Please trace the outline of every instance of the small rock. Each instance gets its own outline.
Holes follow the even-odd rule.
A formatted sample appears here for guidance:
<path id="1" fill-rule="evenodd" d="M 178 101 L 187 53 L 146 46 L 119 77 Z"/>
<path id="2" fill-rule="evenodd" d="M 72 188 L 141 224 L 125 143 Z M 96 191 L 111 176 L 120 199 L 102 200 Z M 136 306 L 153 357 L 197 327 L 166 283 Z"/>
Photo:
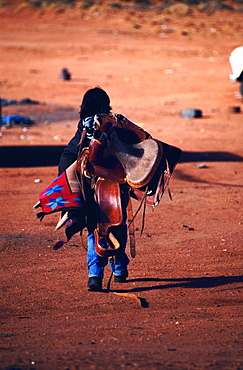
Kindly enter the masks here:
<path id="1" fill-rule="evenodd" d="M 61 79 L 66 81 L 67 80 L 71 80 L 71 74 L 67 68 L 63 68 L 59 76 L 60 78 Z"/>
<path id="2" fill-rule="evenodd" d="M 240 106 L 231 106 L 230 108 L 229 106 L 229 111 L 232 113 L 241 113 L 241 109 Z"/>
<path id="3" fill-rule="evenodd" d="M 200 163 L 202 164 L 198 164 L 197 167 L 201 169 L 205 168 L 209 168 L 208 167 L 205 163 Z"/>
<path id="4" fill-rule="evenodd" d="M 183 118 L 201 118 L 202 116 L 202 111 L 199 109 L 184 109 L 180 111 L 180 116 Z"/>

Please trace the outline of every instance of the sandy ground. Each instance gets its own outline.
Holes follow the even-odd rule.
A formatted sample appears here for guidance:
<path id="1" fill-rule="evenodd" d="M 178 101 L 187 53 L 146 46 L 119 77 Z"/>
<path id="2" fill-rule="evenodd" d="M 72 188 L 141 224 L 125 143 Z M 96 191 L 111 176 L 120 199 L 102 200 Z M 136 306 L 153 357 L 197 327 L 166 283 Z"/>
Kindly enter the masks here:
<path id="1" fill-rule="evenodd" d="M 229 53 L 242 42 L 242 14 L 222 11 L 211 15 L 196 12 L 189 16 L 151 12 L 119 11 L 99 8 L 85 10 L 33 10 L 21 8 L 12 10 L 0 9 L 1 23 L 0 84 L 2 98 L 20 100 L 27 97 L 39 101 L 39 105 L 15 105 L 3 107 L 3 115 L 20 114 L 35 120 L 37 124 L 27 129 L 16 127 L 1 130 L 0 148 L 3 162 L 4 146 L 14 146 L 10 161 L 22 156 L 20 146 L 58 146 L 65 145 L 75 132 L 81 99 L 87 89 L 98 85 L 105 89 L 110 96 L 114 112 L 119 112 L 143 127 L 158 139 L 181 148 L 184 152 L 171 180 L 172 203 L 166 193 L 155 211 L 147 210 L 145 230 L 140 238 L 141 221 L 139 216 L 136 221 L 137 257 L 130 262 L 128 283 L 124 284 L 111 283 L 111 293 L 104 289 L 111 273 L 107 266 L 102 293 L 87 292 L 86 251 L 81 245 L 79 236 L 75 236 L 65 248 L 55 252 L 50 248 L 58 239 L 63 238 L 63 231 L 53 231 L 59 215 L 52 215 L 39 222 L 32 207 L 38 199 L 38 195 L 57 175 L 57 166 L 0 167 L 0 219 L 1 283 L 1 369 L 39 370 L 138 369 L 184 370 L 188 369 L 243 370 L 242 329 L 242 252 L 243 124 L 242 113 L 233 113 L 230 107 L 243 107 L 238 85 L 230 82 Z M 202 109 L 203 118 L 183 119 L 179 112 L 185 108 Z M 72 73 L 72 81 L 62 81 L 57 77 L 64 66 Z M 130 293 L 139 298 L 119 296 L 113 292 Z M 139 205 L 134 201 L 134 210 Z"/>

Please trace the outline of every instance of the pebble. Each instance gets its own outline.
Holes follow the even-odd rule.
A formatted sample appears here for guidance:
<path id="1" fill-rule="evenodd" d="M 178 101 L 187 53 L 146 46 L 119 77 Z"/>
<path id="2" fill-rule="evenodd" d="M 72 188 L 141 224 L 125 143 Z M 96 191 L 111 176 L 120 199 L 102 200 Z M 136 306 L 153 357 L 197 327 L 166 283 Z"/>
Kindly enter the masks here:
<path id="1" fill-rule="evenodd" d="M 208 167 L 205 163 L 200 163 L 202 164 L 198 164 L 197 167 L 201 169 L 205 168 L 209 168 Z"/>
<path id="2" fill-rule="evenodd" d="M 190 231 L 193 231 L 196 230 L 192 227 L 186 226 L 188 225 L 183 224 L 182 226 L 181 224 L 181 227 L 186 228 Z"/>
<path id="3" fill-rule="evenodd" d="M 202 116 L 202 111 L 199 109 L 184 109 L 180 111 L 180 116 L 183 118 L 201 118 Z"/>
<path id="4" fill-rule="evenodd" d="M 241 113 L 241 109 L 240 106 L 231 106 L 230 108 L 229 106 L 229 111 L 232 113 Z"/>

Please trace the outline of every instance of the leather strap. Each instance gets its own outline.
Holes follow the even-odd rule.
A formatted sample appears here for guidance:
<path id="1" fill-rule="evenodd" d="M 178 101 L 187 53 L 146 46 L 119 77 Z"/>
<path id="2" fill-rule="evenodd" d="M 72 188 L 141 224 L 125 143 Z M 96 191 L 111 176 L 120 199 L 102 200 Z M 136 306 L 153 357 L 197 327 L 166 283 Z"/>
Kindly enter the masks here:
<path id="1" fill-rule="evenodd" d="M 129 237 L 130 243 L 130 254 L 132 258 L 135 258 L 136 254 L 135 238 L 134 221 L 133 215 L 132 204 L 130 196 L 129 197 L 127 208 L 128 224 Z"/>

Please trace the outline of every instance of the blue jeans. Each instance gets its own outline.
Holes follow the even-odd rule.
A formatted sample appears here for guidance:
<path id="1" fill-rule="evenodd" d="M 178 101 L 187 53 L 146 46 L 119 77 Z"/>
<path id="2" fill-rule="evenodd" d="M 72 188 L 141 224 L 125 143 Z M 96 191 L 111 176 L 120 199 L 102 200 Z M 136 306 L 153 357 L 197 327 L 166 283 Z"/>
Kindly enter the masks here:
<path id="1" fill-rule="evenodd" d="M 129 263 L 129 259 L 126 254 L 125 251 L 127 239 L 127 226 L 124 221 L 121 225 L 114 227 L 110 228 L 110 229 L 119 242 L 121 247 L 120 248 L 114 259 L 110 257 L 110 268 L 115 276 L 120 276 L 127 273 L 127 266 Z M 87 257 L 88 277 L 99 277 L 103 278 L 104 274 L 104 268 L 108 263 L 108 257 L 102 257 L 97 254 L 95 250 L 95 242 L 94 233 L 90 232 L 88 236 L 88 248 Z"/>

